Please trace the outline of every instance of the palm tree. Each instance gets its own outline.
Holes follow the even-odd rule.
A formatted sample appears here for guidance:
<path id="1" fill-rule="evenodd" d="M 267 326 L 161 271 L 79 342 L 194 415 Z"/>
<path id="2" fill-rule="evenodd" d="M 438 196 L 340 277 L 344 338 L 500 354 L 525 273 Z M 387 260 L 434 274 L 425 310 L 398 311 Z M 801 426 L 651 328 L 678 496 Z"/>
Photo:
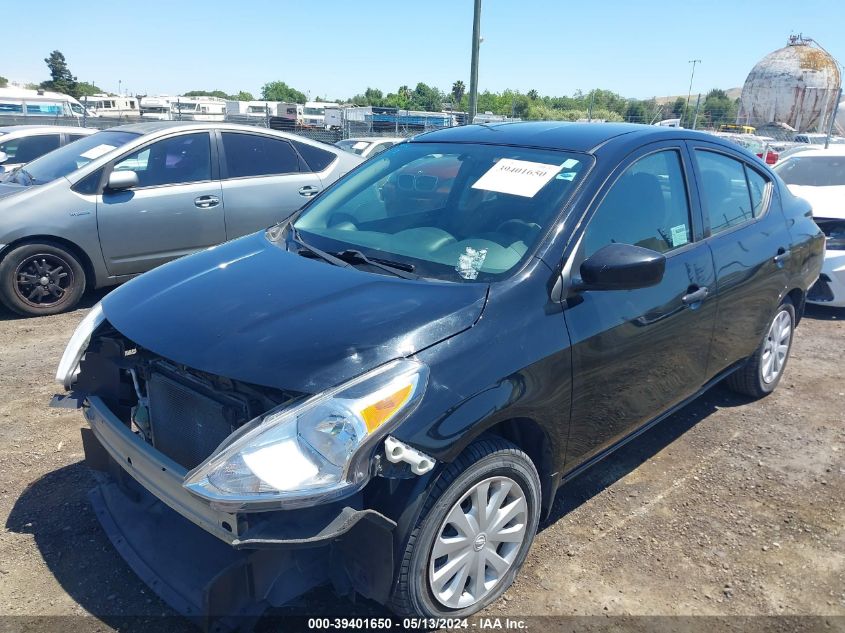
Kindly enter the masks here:
<path id="1" fill-rule="evenodd" d="M 464 82 L 460 80 L 456 80 L 453 84 L 451 91 L 452 96 L 454 97 L 455 105 L 460 103 L 464 95 L 466 90 Z"/>
<path id="2" fill-rule="evenodd" d="M 540 97 L 538 93 L 534 88 L 527 93 L 528 98 L 532 100 L 532 101 L 536 100 Z"/>

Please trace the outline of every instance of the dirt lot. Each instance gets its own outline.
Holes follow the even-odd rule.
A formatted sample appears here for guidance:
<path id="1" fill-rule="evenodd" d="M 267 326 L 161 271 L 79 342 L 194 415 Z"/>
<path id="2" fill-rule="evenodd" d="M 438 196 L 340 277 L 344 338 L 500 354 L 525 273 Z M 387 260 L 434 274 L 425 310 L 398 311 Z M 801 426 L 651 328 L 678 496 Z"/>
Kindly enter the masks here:
<path id="1" fill-rule="evenodd" d="M 845 615 L 845 310 L 812 309 L 799 328 L 788 371 L 776 394 L 759 402 L 747 402 L 719 386 L 559 492 L 552 519 L 542 527 L 523 572 L 504 598 L 487 610 L 490 615 L 592 614 L 673 615 Z M 94 481 L 81 462 L 80 414 L 46 407 L 55 388 L 51 379 L 63 347 L 85 310 L 39 319 L 19 319 L 0 311 L 0 513 L 5 528 L 0 536 L 0 616 L 95 614 L 82 628 L 151 630 L 152 622 L 125 627 L 118 615 L 154 616 L 171 613 L 130 571 L 110 545 L 91 512 L 85 494 Z M 324 590 L 308 595 L 298 607 L 301 613 L 386 615 L 376 605 L 330 600 Z"/>

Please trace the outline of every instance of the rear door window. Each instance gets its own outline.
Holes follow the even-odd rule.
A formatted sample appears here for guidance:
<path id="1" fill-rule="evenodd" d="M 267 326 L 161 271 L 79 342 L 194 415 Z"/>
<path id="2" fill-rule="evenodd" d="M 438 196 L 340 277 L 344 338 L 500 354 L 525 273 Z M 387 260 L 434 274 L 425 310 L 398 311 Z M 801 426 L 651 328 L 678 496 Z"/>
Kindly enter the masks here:
<path id="1" fill-rule="evenodd" d="M 297 154 L 286 140 L 273 138 L 261 135 L 223 132 L 222 137 L 227 173 L 229 178 L 237 178 L 289 174 L 300 172 L 299 158 Z"/>
<path id="2" fill-rule="evenodd" d="M 308 144 L 295 141 L 291 141 L 297 150 L 307 164 L 308 170 L 314 172 L 320 172 L 327 168 L 336 158 L 335 153 Z"/>
<path id="3" fill-rule="evenodd" d="M 743 162 L 713 151 L 697 149 L 695 154 L 699 169 L 702 199 L 705 215 L 709 220 L 711 234 L 716 234 L 749 221 L 763 213 L 768 180 L 756 171 L 748 167 Z"/>

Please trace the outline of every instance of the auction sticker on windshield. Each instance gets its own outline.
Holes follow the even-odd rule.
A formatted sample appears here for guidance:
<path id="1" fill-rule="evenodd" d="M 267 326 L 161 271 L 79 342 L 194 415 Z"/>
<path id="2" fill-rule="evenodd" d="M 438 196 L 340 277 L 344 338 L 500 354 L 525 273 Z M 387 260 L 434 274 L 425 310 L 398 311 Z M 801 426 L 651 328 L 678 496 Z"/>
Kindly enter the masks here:
<path id="1" fill-rule="evenodd" d="M 542 187 L 546 184 L 562 169 L 563 165 L 555 165 L 512 159 L 502 158 L 473 184 L 471 188 L 527 197 L 534 197 Z"/>
<path id="2" fill-rule="evenodd" d="M 81 157 L 86 159 L 93 160 L 109 152 L 115 148 L 114 146 L 106 144 L 101 144 L 90 149 L 80 155 Z"/>

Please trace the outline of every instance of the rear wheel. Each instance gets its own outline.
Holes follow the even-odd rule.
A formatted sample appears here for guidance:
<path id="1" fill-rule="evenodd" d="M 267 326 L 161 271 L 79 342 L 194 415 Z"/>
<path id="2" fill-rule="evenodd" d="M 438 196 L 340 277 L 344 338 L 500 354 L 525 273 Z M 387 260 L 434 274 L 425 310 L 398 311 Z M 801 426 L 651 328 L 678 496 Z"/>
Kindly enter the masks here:
<path id="1" fill-rule="evenodd" d="M 448 465 L 433 487 L 408 542 L 401 565 L 399 581 L 391 601 L 391 608 L 401 614 L 428 617 L 466 617 L 496 600 L 509 587 L 525 559 L 537 529 L 540 510 L 540 483 L 536 469 L 528 456 L 512 444 L 497 437 L 474 442 L 456 461 Z"/>
<path id="2" fill-rule="evenodd" d="M 794 307 L 789 299 L 785 299 L 776 311 L 770 322 L 762 341 L 755 354 L 750 357 L 745 365 L 736 371 L 727 378 L 727 385 L 734 391 L 756 398 L 760 398 L 774 391 L 782 377 L 790 353 L 796 318 Z"/>
<path id="3" fill-rule="evenodd" d="M 86 283 L 84 270 L 77 258 L 66 249 L 52 243 L 32 243 L 18 246 L 6 255 L 0 263 L 0 300 L 6 307 L 19 314 L 30 316 L 55 314 L 70 309 L 76 305 L 85 291 Z"/>

